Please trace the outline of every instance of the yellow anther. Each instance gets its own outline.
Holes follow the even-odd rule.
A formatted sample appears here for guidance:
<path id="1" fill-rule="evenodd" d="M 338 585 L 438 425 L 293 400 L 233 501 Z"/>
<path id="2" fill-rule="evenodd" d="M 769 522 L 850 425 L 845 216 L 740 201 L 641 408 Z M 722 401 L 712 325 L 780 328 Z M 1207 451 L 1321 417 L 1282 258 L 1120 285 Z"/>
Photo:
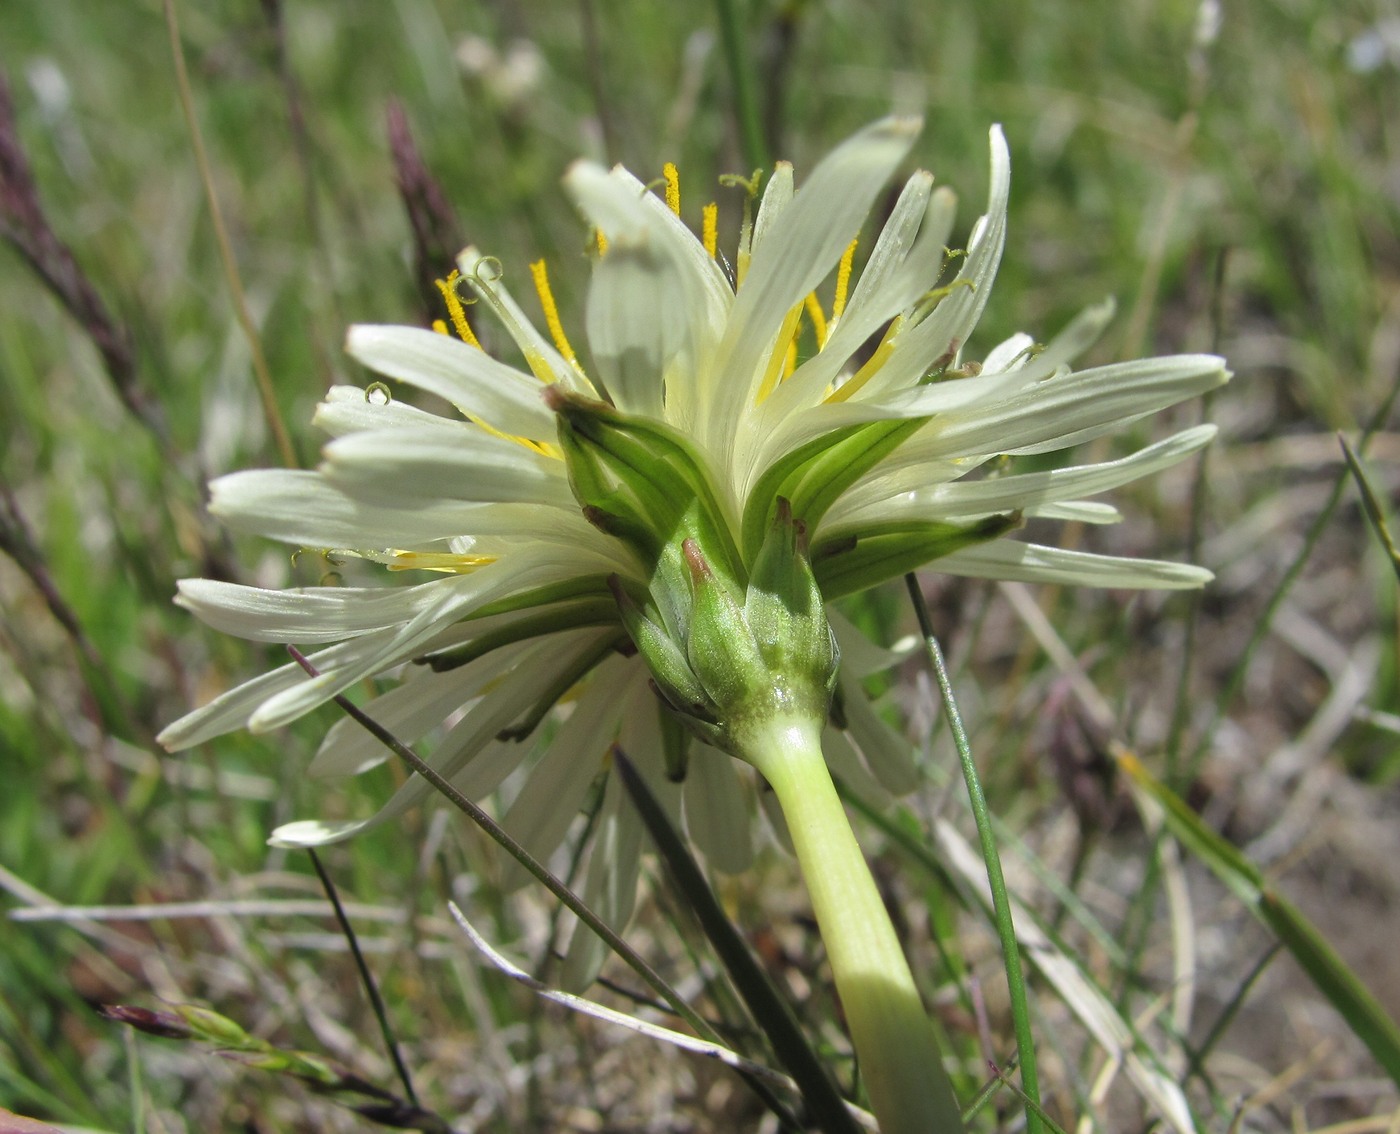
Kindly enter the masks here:
<path id="1" fill-rule="evenodd" d="M 828 329 L 826 318 L 815 292 L 808 294 L 804 302 L 805 309 L 813 325 L 818 350 L 825 345 Z"/>
<path id="2" fill-rule="evenodd" d="M 446 553 L 431 553 L 397 550 L 390 550 L 381 561 L 392 571 L 423 570 L 455 574 L 465 574 L 495 562 L 497 557 L 491 556 Z"/>
<path id="3" fill-rule="evenodd" d="M 608 243 L 606 238 L 602 230 L 594 228 L 594 236 L 598 252 L 600 256 L 606 254 Z"/>
<path id="4" fill-rule="evenodd" d="M 679 216 L 681 207 L 680 198 L 680 185 L 678 169 L 673 163 L 667 162 L 663 167 L 663 175 L 665 182 L 665 199 L 667 206 L 675 215 Z"/>
<path id="5" fill-rule="evenodd" d="M 843 312 L 846 304 L 854 257 L 858 242 L 856 237 L 847 247 L 839 263 L 832 312 L 833 321 L 839 319 Z"/>
<path id="6" fill-rule="evenodd" d="M 466 318 L 464 305 L 456 289 L 460 274 L 457 269 L 453 269 L 445 280 L 434 280 L 435 284 L 442 296 L 454 329 L 463 341 L 480 349 L 480 344 Z"/>
<path id="7" fill-rule="evenodd" d="M 789 354 L 789 350 L 794 347 L 803 306 L 800 302 L 792 307 L 786 316 L 778 334 L 773 352 L 769 359 L 765 373 L 757 394 L 756 402 L 761 403 L 770 395 L 777 384 Z"/>
<path id="8" fill-rule="evenodd" d="M 445 321 L 441 319 L 433 319 L 431 326 L 433 331 L 441 335 L 445 335 L 449 334 L 447 325 Z"/>
<path id="9" fill-rule="evenodd" d="M 717 203 L 712 202 L 705 205 L 702 211 L 702 242 L 706 252 L 714 260 L 717 255 L 717 231 L 718 209 Z"/>
<path id="10" fill-rule="evenodd" d="M 894 320 L 877 348 L 868 361 L 847 381 L 826 396 L 825 403 L 835 403 L 847 400 L 861 389 L 887 362 L 894 348 L 896 335 L 903 321 L 902 316 Z"/>
<path id="11" fill-rule="evenodd" d="M 534 452 L 547 457 L 563 459 L 557 446 L 549 442 L 537 441 L 504 432 L 475 416 L 467 415 L 472 422 L 487 433 L 502 440 L 510 441 Z"/>
<path id="12" fill-rule="evenodd" d="M 564 358 L 573 366 L 578 365 L 576 356 L 565 334 L 548 279 L 546 262 L 542 259 L 531 264 L 530 268 L 548 329 L 556 347 Z"/>

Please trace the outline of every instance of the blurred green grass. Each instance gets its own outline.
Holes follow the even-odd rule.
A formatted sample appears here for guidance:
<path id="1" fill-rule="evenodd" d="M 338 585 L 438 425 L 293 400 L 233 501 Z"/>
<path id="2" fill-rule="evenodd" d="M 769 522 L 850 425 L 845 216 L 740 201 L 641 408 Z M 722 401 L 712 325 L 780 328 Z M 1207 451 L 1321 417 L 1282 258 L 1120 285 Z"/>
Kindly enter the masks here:
<path id="1" fill-rule="evenodd" d="M 1047 337 L 1085 304 L 1115 294 L 1122 313 L 1097 355 L 1223 348 L 1239 373 L 1213 410 L 1225 433 L 1205 524 L 1206 550 L 1221 549 L 1222 582 L 1202 606 L 1192 687 L 1203 703 L 1216 694 L 1313 506 L 1296 504 L 1341 469 L 1339 450 L 1321 462 L 1269 456 L 1268 444 L 1358 429 L 1395 381 L 1400 283 L 1395 59 L 1366 74 L 1347 67 L 1348 46 L 1379 18 L 1372 5 L 1299 3 L 1228 6 L 1215 44 L 1193 49 L 1198 4 L 1020 3 L 948 6 L 792 1 L 754 6 L 749 45 L 773 105 L 774 151 L 805 169 L 832 143 L 892 106 L 928 115 L 915 158 L 960 192 L 963 235 L 985 193 L 986 127 L 1005 123 L 1014 169 L 1008 254 L 975 347 L 1022 329 Z M 160 4 L 51 1 L 7 6 L 0 55 L 47 216 L 133 338 L 139 379 L 168 422 L 174 461 L 119 404 L 86 337 L 9 249 L 0 249 L 0 473 L 32 528 L 45 566 L 103 663 L 93 683 L 29 579 L 0 558 L 0 733 L 7 784 L 0 794 L 0 867 L 64 904 L 125 903 L 230 894 L 257 871 L 305 870 L 262 845 L 270 827 L 293 816 L 361 811 L 385 793 L 392 770 L 328 787 L 300 775 L 330 713 L 269 739 L 235 736 L 174 762 L 152 755 L 148 737 L 196 700 L 283 659 L 203 630 L 169 604 L 176 578 L 234 564 L 242 581 L 316 580 L 315 564 L 289 565 L 281 549 L 221 538 L 199 515 L 204 476 L 278 460 L 261 416 L 178 103 Z M 622 160 L 646 179 L 672 159 L 683 169 L 686 219 L 696 220 L 720 172 L 743 172 L 726 78 L 708 9 L 592 0 L 593 45 L 582 6 L 271 1 L 181 4 L 185 52 L 221 202 L 284 417 L 307 464 L 319 443 L 306 423 L 328 383 L 364 380 L 339 351 L 347 322 L 424 322 L 385 137 L 385 103 L 397 98 L 467 237 L 514 268 L 547 255 L 567 324 L 582 311 L 584 235 L 557 182 L 578 154 Z M 0 1099 L 15 1109 L 114 1130 L 126 1127 L 131 1109 L 121 1042 L 84 1010 L 81 997 L 135 997 L 161 983 L 307 1041 L 297 1004 L 268 1005 L 268 988 L 297 985 L 297 954 L 240 934 L 239 980 L 209 967 L 229 942 L 206 922 L 144 925 L 140 948 L 102 963 L 73 928 L 0 922 Z M 978 593 L 950 587 L 943 614 L 971 683 L 993 806 L 1028 831 L 1064 812 L 1038 746 L 1036 706 L 1054 675 L 996 620 L 974 637 Z M 1176 673 L 1184 604 L 1167 608 L 1090 594 L 1054 598 L 1055 624 L 1129 722 Z M 1343 646 L 1378 636 L 1383 646 L 1366 705 L 1396 712 L 1395 588 L 1349 501 L 1302 581 Z M 333 856 L 344 886 L 361 899 L 436 915 L 447 876 L 482 858 L 471 837 L 452 836 L 423 864 L 424 818 L 366 837 Z M 398 1021 L 429 1067 L 446 1076 L 426 1045 L 463 1043 L 482 1001 L 397 951 L 385 980 L 399 983 Z M 1228 707 L 1234 726 L 1281 739 L 1296 735 L 1327 691 L 1326 675 L 1279 666 Z M 1188 540 L 1182 480 L 1119 497 L 1131 521 L 1113 546 L 1174 551 Z M 541 68 L 525 98 L 465 74 L 453 52 L 470 35 L 506 56 L 513 41 L 530 43 Z M 1378 798 L 1400 773 L 1393 734 L 1358 723 L 1343 734 L 1335 758 Z M 219 1078 L 195 1060 L 146 1077 L 164 1111 L 218 1115 Z M 341 996 L 331 1013 L 361 1020 L 352 979 L 337 961 L 326 981 Z M 1258 522 L 1263 543 L 1232 547 L 1231 523 Z M 261 1094 L 241 1106 L 296 1125 Z M 525 1009 L 497 990 L 498 1025 Z"/>

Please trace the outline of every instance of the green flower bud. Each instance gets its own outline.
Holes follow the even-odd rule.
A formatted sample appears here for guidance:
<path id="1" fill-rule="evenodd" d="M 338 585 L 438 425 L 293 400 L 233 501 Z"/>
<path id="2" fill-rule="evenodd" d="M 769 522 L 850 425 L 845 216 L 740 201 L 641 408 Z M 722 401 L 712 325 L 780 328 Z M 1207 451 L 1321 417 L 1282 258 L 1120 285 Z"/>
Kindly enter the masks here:
<path id="1" fill-rule="evenodd" d="M 805 526 L 794 520 L 789 502 L 780 497 L 776 515 L 754 564 L 745 600 L 745 616 L 768 666 L 774 671 L 787 674 L 794 684 L 807 684 L 815 691 L 824 690 L 828 701 L 834 687 L 840 654 L 825 614 L 824 603 L 807 555 Z"/>
<path id="2" fill-rule="evenodd" d="M 620 578 L 615 575 L 609 578 L 609 586 L 613 593 L 624 625 L 651 672 L 657 690 L 676 712 L 686 717 L 713 724 L 715 707 L 700 681 L 691 669 L 684 652 L 662 627 L 650 619 L 627 591 Z"/>
<path id="3" fill-rule="evenodd" d="M 744 611 L 729 588 L 713 571 L 697 541 L 687 538 L 682 545 L 691 578 L 693 603 L 690 632 L 686 641 L 687 656 L 694 672 L 717 708 L 720 721 L 730 721 L 761 693 L 770 673 L 744 615 Z"/>

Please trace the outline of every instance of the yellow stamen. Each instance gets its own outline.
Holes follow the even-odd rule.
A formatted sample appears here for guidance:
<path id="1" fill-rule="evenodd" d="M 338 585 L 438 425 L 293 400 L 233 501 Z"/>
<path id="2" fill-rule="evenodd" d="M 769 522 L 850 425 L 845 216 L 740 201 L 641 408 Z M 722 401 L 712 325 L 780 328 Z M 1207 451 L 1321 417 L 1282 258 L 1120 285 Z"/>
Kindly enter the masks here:
<path id="1" fill-rule="evenodd" d="M 849 244 L 839 263 L 832 312 L 833 321 L 839 319 L 843 312 L 846 304 L 854 256 L 858 242 L 858 237 Z"/>
<path id="2" fill-rule="evenodd" d="M 418 552 L 398 550 L 392 550 L 381 560 L 392 571 L 427 570 L 445 573 L 464 574 L 495 562 L 497 557 L 465 554 Z"/>
<path id="3" fill-rule="evenodd" d="M 783 372 L 783 376 L 784 380 L 790 377 L 796 368 L 798 354 L 796 336 L 789 343 L 784 357 Z"/>
<path id="4" fill-rule="evenodd" d="M 453 326 L 461 340 L 480 349 L 480 344 L 466 318 L 464 305 L 456 289 L 460 274 L 458 270 L 454 268 L 445 280 L 434 280 L 435 284 L 442 296 Z"/>
<path id="5" fill-rule="evenodd" d="M 548 329 L 556 347 L 564 358 L 573 366 L 578 365 L 576 356 L 565 334 L 548 279 L 546 262 L 542 259 L 529 265 L 533 279 L 541 304 Z"/>
<path id="6" fill-rule="evenodd" d="M 903 322 L 902 317 L 897 317 L 870 358 L 850 379 L 828 394 L 824 400 L 828 404 L 847 400 L 861 389 L 887 362 L 894 348 L 896 334 Z"/>
<path id="7" fill-rule="evenodd" d="M 770 358 L 756 398 L 756 403 L 761 403 L 770 395 L 777 384 L 783 367 L 787 360 L 789 348 L 794 344 L 803 307 L 800 302 L 792 307 L 786 316 L 778 334 L 774 350 Z"/>
<path id="8" fill-rule="evenodd" d="M 819 349 L 825 345 L 828 331 L 827 322 L 823 311 L 815 292 L 808 294 L 804 302 L 805 309 L 812 322 L 817 344 Z"/>
<path id="9" fill-rule="evenodd" d="M 600 256 L 606 254 L 608 243 L 606 238 L 601 229 L 594 229 L 594 236 L 598 251 Z"/>
<path id="10" fill-rule="evenodd" d="M 705 205 L 702 211 L 702 240 L 705 250 L 712 260 L 717 257 L 717 220 L 718 210 L 717 203 L 712 202 Z"/>
<path id="11" fill-rule="evenodd" d="M 549 442 L 537 441 L 504 432 L 477 417 L 470 415 L 464 415 L 476 425 L 487 433 L 500 439 L 512 442 L 544 456 L 561 459 L 561 454 L 557 446 Z"/>
<path id="12" fill-rule="evenodd" d="M 676 215 L 680 216 L 680 186 L 678 169 L 672 162 L 666 162 L 663 168 L 663 174 L 665 181 L 665 200 L 668 208 Z"/>
<path id="13" fill-rule="evenodd" d="M 438 334 L 445 335 L 449 334 L 447 325 L 445 321 L 441 319 L 434 319 L 431 325 L 433 331 Z"/>

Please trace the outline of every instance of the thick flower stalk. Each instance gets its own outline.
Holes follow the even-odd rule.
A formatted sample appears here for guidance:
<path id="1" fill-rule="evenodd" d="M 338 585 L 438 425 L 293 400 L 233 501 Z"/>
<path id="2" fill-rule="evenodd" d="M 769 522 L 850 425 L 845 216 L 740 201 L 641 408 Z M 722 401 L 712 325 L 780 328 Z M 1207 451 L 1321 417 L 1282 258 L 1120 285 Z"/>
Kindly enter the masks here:
<path id="1" fill-rule="evenodd" d="M 990 202 L 960 259 L 946 249 L 955 199 L 922 171 L 908 179 L 851 288 L 858 233 L 883 184 L 906 156 L 920 124 L 903 118 L 877 122 L 840 145 L 797 190 L 790 166 L 780 163 L 744 224 L 731 263 L 719 251 L 712 205 L 698 238 L 681 222 L 678 179 L 668 166 L 664 199 L 624 170 L 576 163 L 564 184 L 596 234 L 582 358 L 564 332 L 542 263 L 531 268 L 549 335 L 538 332 L 507 289 L 501 263 L 468 248 L 444 290 L 456 335 L 383 325 L 352 328 L 348 352 L 376 372 L 447 400 L 459 416 L 441 416 L 388 397 L 386 387 L 332 389 L 316 420 L 333 437 L 316 472 L 241 472 L 215 482 L 212 509 L 236 529 L 432 577 L 409 587 L 344 586 L 268 591 L 199 579 L 182 582 L 179 601 L 215 627 L 253 639 L 313 646 L 314 678 L 291 664 L 228 692 L 165 730 L 170 747 L 185 747 L 238 727 L 275 729 L 372 676 L 398 678 L 365 708 L 404 739 L 429 745 L 432 766 L 470 796 L 486 795 L 533 758 L 504 820 L 537 856 L 556 848 L 621 744 L 718 869 L 743 869 L 751 844 L 739 759 L 766 779 L 806 878 L 872 1103 L 886 1133 L 958 1129 L 958 1109 L 908 966 L 832 785 L 833 772 L 870 797 L 909 790 L 919 781 L 909 750 L 867 703 L 858 680 L 887 661 L 827 604 L 930 563 L 957 575 L 1119 587 L 1199 587 L 1210 575 L 1190 565 L 1098 555 L 1004 538 L 1033 517 L 1111 523 L 1118 513 L 1089 498 L 1182 460 L 1214 434 L 1201 426 L 1105 463 L 984 476 L 990 458 L 1065 450 L 1216 386 L 1228 377 L 1219 358 L 1190 355 L 1071 370 L 1111 315 L 1108 304 L 1092 307 L 1046 346 L 1019 335 L 974 360 L 963 349 L 986 303 L 1004 244 L 1009 162 L 1000 131 L 992 131 Z M 631 916 L 641 830 L 611 776 L 602 791 L 584 897 L 616 926 Z M 294 823 L 276 832 L 284 843 L 311 845 L 342 839 L 424 801 L 429 789 L 414 777 L 369 820 Z M 331 728 L 312 773 L 357 773 L 383 756 L 344 722 Z M 484 352 L 457 296 L 459 283 L 503 326 L 525 363 L 520 370 Z M 603 958 L 590 934 L 574 934 L 564 979 L 586 984 Z"/>

